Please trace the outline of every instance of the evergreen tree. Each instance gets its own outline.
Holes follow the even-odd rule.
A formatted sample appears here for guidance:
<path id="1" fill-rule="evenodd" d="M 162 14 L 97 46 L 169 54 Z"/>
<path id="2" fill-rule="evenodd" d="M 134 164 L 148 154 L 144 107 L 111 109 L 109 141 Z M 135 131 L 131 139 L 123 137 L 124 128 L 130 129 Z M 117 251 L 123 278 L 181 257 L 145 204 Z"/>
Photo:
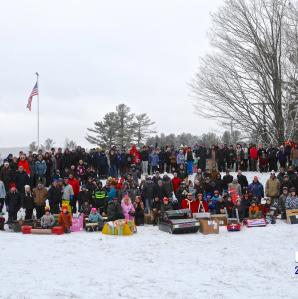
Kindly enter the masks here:
<path id="1" fill-rule="evenodd" d="M 116 136 L 117 144 L 122 148 L 126 146 L 131 142 L 132 142 L 134 133 L 134 124 L 133 122 L 134 118 L 134 114 L 130 113 L 130 108 L 124 104 L 121 104 L 116 107 L 118 126 L 116 133 Z"/>
<path id="2" fill-rule="evenodd" d="M 114 112 L 110 112 L 105 115 L 102 121 L 96 122 L 94 124 L 94 129 L 88 128 L 87 130 L 96 134 L 95 136 L 87 135 L 86 140 L 92 144 L 106 148 L 110 148 L 112 145 L 116 143 L 117 139 L 116 139 L 118 132 L 118 115 Z"/>
<path id="3" fill-rule="evenodd" d="M 143 141 L 151 134 L 157 133 L 156 132 L 156 131 L 149 128 L 156 122 L 151 121 L 149 117 L 146 113 L 142 113 L 144 114 L 136 115 L 135 118 L 136 120 L 134 124 L 134 128 L 135 132 L 134 133 L 136 142 L 139 147 Z"/>

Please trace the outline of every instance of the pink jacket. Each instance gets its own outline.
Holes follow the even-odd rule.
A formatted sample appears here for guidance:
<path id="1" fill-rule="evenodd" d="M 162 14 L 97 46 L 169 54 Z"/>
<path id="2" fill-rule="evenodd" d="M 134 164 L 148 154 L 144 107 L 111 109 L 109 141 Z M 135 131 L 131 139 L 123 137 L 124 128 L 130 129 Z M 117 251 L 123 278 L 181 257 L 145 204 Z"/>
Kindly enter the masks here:
<path id="1" fill-rule="evenodd" d="M 126 220 L 134 220 L 134 217 L 130 215 L 129 216 L 129 212 L 135 212 L 135 210 L 132 203 L 130 202 L 127 206 L 123 201 L 121 204 L 123 214 L 124 214 Z"/>

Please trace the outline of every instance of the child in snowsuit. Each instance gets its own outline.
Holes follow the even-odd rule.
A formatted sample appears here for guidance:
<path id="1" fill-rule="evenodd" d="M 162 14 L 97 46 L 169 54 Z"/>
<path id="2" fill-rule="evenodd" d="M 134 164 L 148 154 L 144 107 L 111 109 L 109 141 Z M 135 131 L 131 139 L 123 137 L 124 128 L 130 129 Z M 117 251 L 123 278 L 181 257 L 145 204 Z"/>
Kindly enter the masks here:
<path id="1" fill-rule="evenodd" d="M 62 205 L 62 211 L 59 215 L 58 220 L 59 225 L 63 227 L 65 233 L 71 233 L 70 228 L 72 225 L 72 217 L 70 213 L 68 211 L 68 205 Z"/>
<path id="2" fill-rule="evenodd" d="M 49 206 L 45 208 L 45 213 L 41 218 L 41 227 L 47 229 L 52 228 L 54 226 L 55 220 L 53 216 L 50 212 Z"/>
<path id="3" fill-rule="evenodd" d="M 256 202 L 254 201 L 252 201 L 251 206 L 249 208 L 249 219 L 260 219 L 261 217 L 261 213 L 262 213 L 259 208 L 256 204 Z"/>

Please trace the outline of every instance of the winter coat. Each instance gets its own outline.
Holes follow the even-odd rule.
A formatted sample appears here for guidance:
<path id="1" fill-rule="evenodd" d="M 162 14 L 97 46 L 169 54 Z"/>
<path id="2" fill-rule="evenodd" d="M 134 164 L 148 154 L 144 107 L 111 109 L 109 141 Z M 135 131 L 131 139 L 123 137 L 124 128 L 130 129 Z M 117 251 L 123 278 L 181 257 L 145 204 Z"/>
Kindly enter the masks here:
<path id="1" fill-rule="evenodd" d="M 144 184 L 142 191 L 142 198 L 147 199 L 153 199 L 156 195 L 156 185 L 151 180 L 147 180 Z"/>
<path id="2" fill-rule="evenodd" d="M 172 180 L 173 191 L 176 193 L 179 188 L 182 181 L 180 178 L 176 177 L 175 176 Z"/>
<path id="3" fill-rule="evenodd" d="M 298 198 L 297 196 L 293 197 L 289 195 L 286 200 L 285 203 L 285 208 L 288 209 L 298 209 Z"/>
<path id="4" fill-rule="evenodd" d="M 24 194 L 22 194 L 22 207 L 26 209 L 33 209 L 34 207 L 34 201 L 33 194 L 31 192 L 27 192 Z"/>
<path id="5" fill-rule="evenodd" d="M 287 155 L 285 151 L 281 150 L 279 150 L 277 156 L 280 163 L 285 163 L 287 160 Z"/>
<path id="6" fill-rule="evenodd" d="M 122 211 L 122 212 L 126 220 L 133 220 L 134 218 L 134 216 L 130 214 L 134 214 L 135 210 L 133 204 L 130 202 L 129 204 L 125 204 L 124 202 L 121 203 Z"/>
<path id="7" fill-rule="evenodd" d="M 45 161 L 43 159 L 42 161 L 38 160 L 35 163 L 35 174 L 38 178 L 39 177 L 45 176 L 47 170 L 47 166 Z"/>
<path id="8" fill-rule="evenodd" d="M 55 223 L 55 220 L 52 214 L 46 215 L 46 214 L 41 217 L 41 225 L 44 229 L 45 228 L 53 227 Z"/>
<path id="9" fill-rule="evenodd" d="M 16 191 L 17 192 L 8 192 L 6 196 L 5 203 L 8 208 L 9 211 L 18 211 L 21 207 L 22 203 L 22 199 L 20 193 Z"/>
<path id="10" fill-rule="evenodd" d="M 115 198 L 117 197 L 117 193 L 116 188 L 112 186 L 108 192 L 107 193 L 108 197 L 108 201 L 112 201 L 114 197 Z"/>
<path id="11" fill-rule="evenodd" d="M 238 183 L 232 183 L 234 182 L 230 183 L 228 186 L 228 189 L 229 191 L 232 190 L 230 191 L 235 190 L 237 194 L 237 195 L 241 195 L 242 194 L 241 191 L 241 185 Z"/>
<path id="12" fill-rule="evenodd" d="M 250 148 L 249 152 L 251 159 L 256 160 L 258 159 L 258 151 L 256 147 L 251 147 L 253 148 Z"/>
<path id="13" fill-rule="evenodd" d="M 275 178 L 276 179 L 269 178 L 266 183 L 265 188 L 265 190 L 266 196 L 271 197 L 277 197 L 279 196 L 280 188 L 280 184 L 279 180 Z"/>
<path id="14" fill-rule="evenodd" d="M 90 213 L 88 219 L 89 222 L 94 223 L 98 223 L 103 221 L 103 220 L 102 216 L 98 213 Z"/>
<path id="15" fill-rule="evenodd" d="M 167 197 L 171 197 L 172 196 L 173 188 L 172 182 L 170 178 L 171 177 L 167 177 L 165 175 L 162 180 L 163 184 L 163 186 L 165 190 Z"/>
<path id="16" fill-rule="evenodd" d="M 261 213 L 259 212 L 261 212 L 258 206 L 250 206 L 249 209 L 249 218 L 252 219 L 256 219 L 261 217 Z"/>
<path id="17" fill-rule="evenodd" d="M 0 171 L 0 180 L 2 180 L 5 186 L 7 192 L 9 189 L 9 185 L 13 180 L 13 175 L 12 170 L 8 167 L 3 167 Z"/>
<path id="18" fill-rule="evenodd" d="M 70 201 L 72 198 L 74 194 L 72 186 L 69 184 L 67 184 L 67 185 L 63 187 L 62 199 L 65 200 L 66 200 Z"/>
<path id="19" fill-rule="evenodd" d="M 176 156 L 176 161 L 177 165 L 184 164 L 185 162 L 185 155 L 182 153 L 178 153 L 177 158 Z"/>
<path id="20" fill-rule="evenodd" d="M 27 160 L 19 160 L 18 165 L 18 167 L 22 166 L 24 170 L 24 172 L 26 172 L 29 176 L 30 174 L 30 168 Z"/>
<path id="21" fill-rule="evenodd" d="M 115 202 L 114 200 L 110 202 L 109 203 L 107 209 L 108 220 L 111 221 L 117 220 L 119 219 L 123 219 L 124 217 L 123 213 L 122 212 L 122 208 L 119 202 Z"/>
<path id="22" fill-rule="evenodd" d="M 6 192 L 5 187 L 3 181 L 0 181 L 0 199 L 2 199 L 6 197 Z"/>
<path id="23" fill-rule="evenodd" d="M 233 176 L 229 174 L 228 175 L 224 175 L 222 179 L 223 185 L 223 187 L 226 191 L 228 188 L 228 186 L 231 182 L 232 184 L 233 178 Z"/>
<path id="24" fill-rule="evenodd" d="M 64 230 L 69 230 L 72 225 L 72 217 L 70 213 L 69 212 L 63 213 L 62 211 L 59 215 L 58 220 L 58 224 L 63 227 Z"/>
<path id="25" fill-rule="evenodd" d="M 241 185 L 242 193 L 244 189 L 248 187 L 248 183 L 247 178 L 246 176 L 241 174 L 242 175 L 237 175 L 237 177 L 238 183 Z"/>
<path id="26" fill-rule="evenodd" d="M 25 171 L 21 172 L 17 171 L 15 175 L 15 179 L 16 187 L 19 192 L 24 193 L 24 187 L 25 185 L 29 185 L 30 181 L 29 177 Z"/>
<path id="27" fill-rule="evenodd" d="M 73 190 L 74 196 L 77 196 L 79 194 L 80 190 L 80 186 L 79 181 L 75 178 L 71 178 L 73 179 L 68 179 L 68 184 L 71 185 Z"/>
<path id="28" fill-rule="evenodd" d="M 41 207 L 45 206 L 45 202 L 47 198 L 47 193 L 48 193 L 46 188 L 44 187 L 40 189 L 36 188 L 33 189 L 33 194 L 34 202 L 36 206 Z"/>
<path id="29" fill-rule="evenodd" d="M 51 208 L 57 206 L 62 203 L 62 192 L 60 188 L 58 187 L 51 186 L 48 191 L 48 196 L 49 204 Z"/>
<path id="30" fill-rule="evenodd" d="M 298 148 L 296 149 L 297 148 L 293 148 L 291 151 L 291 160 L 293 160 L 293 161 L 298 159 Z"/>
<path id="31" fill-rule="evenodd" d="M 157 153 L 151 153 L 149 156 L 149 163 L 150 165 L 155 167 L 159 165 L 159 157 Z"/>
<path id="32" fill-rule="evenodd" d="M 263 186 L 260 182 L 254 183 L 256 182 L 252 182 L 248 187 L 248 191 L 252 193 L 254 197 L 260 198 L 264 197 L 264 190 Z"/>

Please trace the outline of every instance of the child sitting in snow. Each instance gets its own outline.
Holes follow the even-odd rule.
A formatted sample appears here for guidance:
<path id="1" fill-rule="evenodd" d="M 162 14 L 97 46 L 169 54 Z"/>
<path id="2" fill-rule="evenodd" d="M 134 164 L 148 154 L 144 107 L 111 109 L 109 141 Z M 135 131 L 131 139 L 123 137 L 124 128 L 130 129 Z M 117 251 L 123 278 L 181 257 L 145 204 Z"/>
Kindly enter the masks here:
<path id="1" fill-rule="evenodd" d="M 52 228 L 54 226 L 55 222 L 55 220 L 53 216 L 50 212 L 50 208 L 49 207 L 45 207 L 45 213 L 41 218 L 41 227 L 47 229 Z"/>
<path id="2" fill-rule="evenodd" d="M 70 213 L 68 211 L 68 205 L 64 205 L 66 204 L 62 205 L 62 211 L 59 215 L 58 220 L 59 225 L 63 227 L 65 233 L 71 233 L 70 228 L 72 225 L 72 217 Z"/>

